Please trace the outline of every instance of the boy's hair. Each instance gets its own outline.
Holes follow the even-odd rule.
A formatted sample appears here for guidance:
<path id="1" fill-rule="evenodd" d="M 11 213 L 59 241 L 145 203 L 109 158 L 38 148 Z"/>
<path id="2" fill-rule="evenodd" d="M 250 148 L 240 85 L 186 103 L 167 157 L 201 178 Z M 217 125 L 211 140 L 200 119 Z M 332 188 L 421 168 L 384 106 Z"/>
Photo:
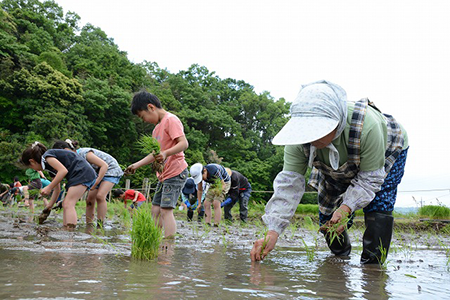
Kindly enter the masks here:
<path id="1" fill-rule="evenodd" d="M 19 181 L 19 177 L 17 176 L 15 176 L 13 180 L 15 181 L 13 182 L 15 182 Z"/>
<path id="2" fill-rule="evenodd" d="M 47 149 L 44 145 L 37 141 L 33 143 L 33 144 L 23 151 L 20 161 L 21 164 L 25 166 L 29 166 L 30 164 L 29 160 L 33 158 L 36 162 L 40 163 L 42 159 L 42 155 L 47 151 Z"/>
<path id="3" fill-rule="evenodd" d="M 142 90 L 134 94 L 131 105 L 131 113 L 135 115 L 140 111 L 148 110 L 147 105 L 151 104 L 158 108 L 162 108 L 161 102 L 160 101 L 157 96 L 150 93 L 144 90 Z"/>
<path id="4" fill-rule="evenodd" d="M 115 198 L 119 198 L 124 192 L 122 189 L 118 189 L 113 191 L 113 195 Z"/>

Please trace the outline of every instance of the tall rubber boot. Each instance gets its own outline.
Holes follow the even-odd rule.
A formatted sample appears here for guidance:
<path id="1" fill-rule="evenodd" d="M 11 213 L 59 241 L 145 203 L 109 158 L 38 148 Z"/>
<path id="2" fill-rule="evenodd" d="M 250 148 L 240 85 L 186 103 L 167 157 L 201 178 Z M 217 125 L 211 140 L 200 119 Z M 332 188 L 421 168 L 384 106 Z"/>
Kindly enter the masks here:
<path id="1" fill-rule="evenodd" d="M 391 212 L 371 212 L 365 214 L 365 221 L 366 229 L 363 236 L 363 251 L 361 255 L 361 264 L 382 264 L 386 260 L 390 245 L 393 229 L 394 219 Z"/>
<path id="2" fill-rule="evenodd" d="M 231 210 L 233 206 L 234 205 L 230 203 L 228 204 L 223 206 L 224 210 L 224 219 L 229 221 L 231 222 L 233 221 L 233 217 L 231 213 Z"/>
<path id="3" fill-rule="evenodd" d="M 334 239 L 331 244 L 329 233 L 326 233 L 322 232 L 324 235 L 328 246 L 332 253 L 336 255 L 337 256 L 347 256 L 350 254 L 351 250 L 351 245 L 347 230 L 344 230 L 340 235 L 335 238 Z"/>

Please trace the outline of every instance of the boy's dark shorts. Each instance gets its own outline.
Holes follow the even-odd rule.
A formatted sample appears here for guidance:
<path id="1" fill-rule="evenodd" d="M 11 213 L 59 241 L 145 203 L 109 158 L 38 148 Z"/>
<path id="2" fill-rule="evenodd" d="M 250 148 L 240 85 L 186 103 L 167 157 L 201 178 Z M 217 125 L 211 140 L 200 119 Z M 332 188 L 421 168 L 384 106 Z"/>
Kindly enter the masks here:
<path id="1" fill-rule="evenodd" d="M 162 208 L 176 208 L 177 202 L 188 176 L 188 172 L 187 168 L 178 175 L 171 178 L 167 179 L 163 182 L 158 182 L 156 189 L 156 192 L 154 196 L 152 201 L 152 205 L 160 206 Z"/>

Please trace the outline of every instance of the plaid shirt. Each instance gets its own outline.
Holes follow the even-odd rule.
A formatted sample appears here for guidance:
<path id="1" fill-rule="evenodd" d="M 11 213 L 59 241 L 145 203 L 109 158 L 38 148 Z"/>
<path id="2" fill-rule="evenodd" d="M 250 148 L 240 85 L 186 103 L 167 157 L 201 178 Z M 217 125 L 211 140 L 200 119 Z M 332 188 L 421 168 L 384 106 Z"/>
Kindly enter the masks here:
<path id="1" fill-rule="evenodd" d="M 341 205 L 343 200 L 343 195 L 349 186 L 352 179 L 356 176 L 359 171 L 360 159 L 361 134 L 368 105 L 379 111 L 366 97 L 356 102 L 351 121 L 347 148 L 348 154 L 348 161 L 336 170 L 335 170 L 316 159 L 313 163 L 313 168 L 308 185 L 318 190 L 318 195 L 319 209 L 322 214 L 329 215 L 333 213 L 335 209 Z M 387 147 L 385 153 L 385 172 L 388 174 L 397 157 L 401 153 L 404 142 L 402 132 L 399 125 L 391 115 L 384 114 L 387 122 Z M 309 158 L 310 150 L 310 144 L 306 144 L 304 147 L 305 156 Z"/>

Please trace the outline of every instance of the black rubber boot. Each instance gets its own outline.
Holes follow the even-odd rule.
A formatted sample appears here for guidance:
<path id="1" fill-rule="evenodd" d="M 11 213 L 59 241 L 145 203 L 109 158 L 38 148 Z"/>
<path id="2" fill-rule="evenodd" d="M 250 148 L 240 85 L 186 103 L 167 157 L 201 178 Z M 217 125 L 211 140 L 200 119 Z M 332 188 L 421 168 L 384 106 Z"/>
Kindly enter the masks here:
<path id="1" fill-rule="evenodd" d="M 393 226 L 393 219 L 392 212 L 371 212 L 365 214 L 365 221 L 366 229 L 363 236 L 363 251 L 361 255 L 361 264 L 382 264 L 386 260 L 389 249 L 392 236 Z"/>
<path id="2" fill-rule="evenodd" d="M 232 218 L 231 210 L 233 206 L 232 204 L 228 204 L 228 205 L 223 206 L 224 210 L 224 219 L 226 220 L 233 221 L 233 216 Z"/>
<path id="3" fill-rule="evenodd" d="M 336 255 L 337 256 L 347 256 L 350 254 L 351 250 L 351 245 L 347 230 L 345 230 L 331 242 L 330 235 L 327 233 L 321 232 L 325 234 L 324 235 L 328 246 L 332 253 Z"/>
<path id="4" fill-rule="evenodd" d="M 192 209 L 188 208 L 187 213 L 187 219 L 188 221 L 192 221 L 194 213 L 194 211 Z"/>
<path id="5" fill-rule="evenodd" d="M 201 222 L 202 221 L 205 214 L 205 212 L 204 211 L 200 211 L 198 214 L 198 222 Z"/>

